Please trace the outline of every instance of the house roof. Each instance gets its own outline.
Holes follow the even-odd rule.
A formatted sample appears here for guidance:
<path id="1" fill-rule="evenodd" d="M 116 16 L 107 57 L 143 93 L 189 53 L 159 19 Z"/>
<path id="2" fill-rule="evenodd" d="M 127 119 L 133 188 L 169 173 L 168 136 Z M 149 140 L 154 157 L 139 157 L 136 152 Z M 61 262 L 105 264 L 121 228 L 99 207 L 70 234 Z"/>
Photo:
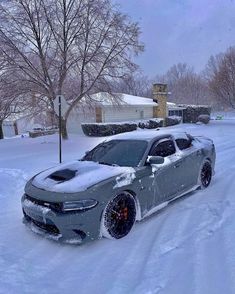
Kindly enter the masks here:
<path id="1" fill-rule="evenodd" d="M 153 101 L 153 100 L 149 98 L 136 96 L 132 95 L 119 93 L 115 93 L 112 95 L 106 92 L 101 92 L 91 95 L 91 99 L 95 101 L 103 106 L 122 105 L 134 105 L 157 106 L 157 103 Z"/>
<path id="2" fill-rule="evenodd" d="M 94 100 L 98 104 L 104 106 L 122 105 L 133 106 L 149 106 L 153 107 L 159 105 L 150 98 L 143 97 L 126 94 L 118 93 L 116 93 L 112 95 L 106 92 L 100 92 L 95 94 L 91 95 L 92 102 L 94 103 Z M 185 108 L 186 107 L 179 106 L 176 104 L 172 102 L 167 102 L 168 110 L 181 110 Z"/>

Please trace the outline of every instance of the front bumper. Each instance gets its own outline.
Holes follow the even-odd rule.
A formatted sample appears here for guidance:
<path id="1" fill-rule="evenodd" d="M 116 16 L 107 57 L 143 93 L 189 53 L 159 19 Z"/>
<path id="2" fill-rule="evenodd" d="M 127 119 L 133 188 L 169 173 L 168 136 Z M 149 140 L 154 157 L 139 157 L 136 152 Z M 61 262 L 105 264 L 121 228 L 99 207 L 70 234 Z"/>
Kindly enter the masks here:
<path id="1" fill-rule="evenodd" d="M 41 205 L 32 201 L 25 195 L 23 195 L 22 200 L 22 208 L 24 216 L 23 221 L 31 230 L 38 234 L 43 235 L 48 238 L 59 241 L 74 244 L 79 244 L 98 239 L 100 238 L 100 222 L 102 213 L 102 209 L 99 205 L 89 210 L 76 212 L 59 212 L 52 209 L 43 205 Z"/>

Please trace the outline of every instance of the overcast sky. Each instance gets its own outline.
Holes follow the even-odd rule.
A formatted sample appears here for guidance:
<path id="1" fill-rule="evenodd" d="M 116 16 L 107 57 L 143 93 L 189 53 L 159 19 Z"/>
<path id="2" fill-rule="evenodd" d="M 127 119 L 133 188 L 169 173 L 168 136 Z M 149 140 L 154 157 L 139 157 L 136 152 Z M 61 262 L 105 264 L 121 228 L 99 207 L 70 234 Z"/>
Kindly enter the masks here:
<path id="1" fill-rule="evenodd" d="M 202 70 L 210 56 L 224 51 L 230 46 L 235 45 L 235 0 L 116 0 L 121 6 L 122 11 L 130 15 L 132 19 L 139 22 L 142 32 L 141 39 L 145 44 L 145 51 L 136 61 L 141 67 L 144 73 L 152 76 L 163 73 L 172 65 L 179 62 L 185 62 L 193 66 L 197 72 Z"/>

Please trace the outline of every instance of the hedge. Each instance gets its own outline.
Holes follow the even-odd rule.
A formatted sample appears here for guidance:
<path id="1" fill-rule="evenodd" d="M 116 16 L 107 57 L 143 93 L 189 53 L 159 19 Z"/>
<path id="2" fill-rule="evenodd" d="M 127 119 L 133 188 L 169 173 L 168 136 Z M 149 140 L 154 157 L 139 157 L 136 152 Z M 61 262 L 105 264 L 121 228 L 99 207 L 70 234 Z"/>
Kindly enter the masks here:
<path id="1" fill-rule="evenodd" d="M 85 135 L 90 136 L 100 137 L 104 136 L 108 136 L 118 134 L 120 133 L 133 131 L 137 129 L 137 124 L 133 123 L 127 123 L 121 124 L 117 123 L 105 124 L 99 123 L 95 123 L 93 124 L 82 124 L 82 129 Z"/>
<path id="2" fill-rule="evenodd" d="M 29 137 L 34 138 L 41 136 L 50 135 L 54 134 L 58 132 L 57 130 L 39 130 L 37 131 L 29 131 Z"/>
<path id="3" fill-rule="evenodd" d="M 173 116 L 171 117 L 166 117 L 165 120 L 165 124 L 166 128 L 167 126 L 171 126 L 179 124 L 182 120 L 182 118 L 177 116 Z"/>
<path id="4" fill-rule="evenodd" d="M 155 118 L 147 120 L 142 120 L 138 122 L 138 127 L 142 129 L 154 129 L 159 127 L 163 127 L 163 122 L 165 121 L 161 118 L 159 118 L 153 119 Z"/>
<path id="5" fill-rule="evenodd" d="M 90 136 L 98 137 L 107 136 L 118 134 L 120 133 L 133 131 L 137 129 L 138 127 L 142 129 L 155 129 L 159 127 L 176 125 L 177 124 L 181 122 L 181 118 L 177 117 L 169 117 L 165 119 L 165 124 L 163 119 L 161 118 L 154 118 L 147 120 L 142 120 L 134 122 L 112 123 L 87 123 L 82 124 L 82 129 L 85 135 Z"/>
<path id="6" fill-rule="evenodd" d="M 200 106 L 194 105 L 179 105 L 186 108 L 184 109 L 183 110 L 183 122 L 186 123 L 194 123 L 198 122 L 198 117 L 201 115 L 209 115 L 210 117 L 211 111 L 211 107 L 204 105 L 198 105 Z"/>

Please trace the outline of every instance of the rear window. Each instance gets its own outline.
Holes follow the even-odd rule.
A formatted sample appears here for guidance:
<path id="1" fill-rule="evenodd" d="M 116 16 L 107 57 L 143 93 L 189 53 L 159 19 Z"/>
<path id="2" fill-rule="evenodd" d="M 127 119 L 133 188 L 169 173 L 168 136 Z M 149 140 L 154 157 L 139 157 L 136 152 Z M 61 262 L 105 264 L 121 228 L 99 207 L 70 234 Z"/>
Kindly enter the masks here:
<path id="1" fill-rule="evenodd" d="M 178 138 L 175 140 L 177 145 L 180 150 L 184 150 L 191 147 L 192 145 L 191 146 L 191 141 L 190 139 L 182 138 Z"/>
<path id="2" fill-rule="evenodd" d="M 174 142 L 172 140 L 168 139 L 161 142 L 156 142 L 152 147 L 149 155 L 152 156 L 157 156 L 166 157 L 171 155 L 175 153 L 176 150 L 175 149 Z"/>

